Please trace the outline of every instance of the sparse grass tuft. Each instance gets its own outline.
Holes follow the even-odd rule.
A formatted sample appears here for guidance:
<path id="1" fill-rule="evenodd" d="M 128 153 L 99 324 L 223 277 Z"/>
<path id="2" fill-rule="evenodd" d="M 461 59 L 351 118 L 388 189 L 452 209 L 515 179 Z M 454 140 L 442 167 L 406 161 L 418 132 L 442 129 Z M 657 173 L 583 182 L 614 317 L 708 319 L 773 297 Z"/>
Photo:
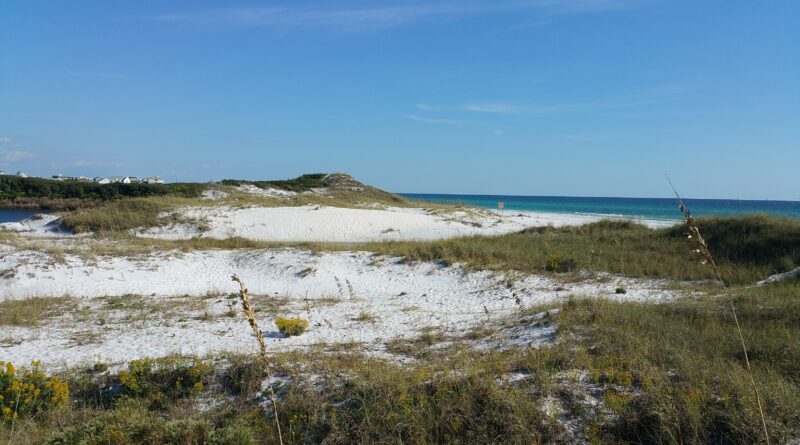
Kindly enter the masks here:
<path id="1" fill-rule="evenodd" d="M 366 311 L 361 311 L 353 320 L 358 322 L 365 323 L 375 323 L 378 319 L 378 317 Z"/>
<path id="2" fill-rule="evenodd" d="M 50 318 L 59 316 L 68 311 L 76 307 L 76 302 L 70 297 L 62 296 L 64 297 L 36 297 L 17 300 L 5 300 L 0 303 L 0 325 L 21 326 L 36 326 Z"/>

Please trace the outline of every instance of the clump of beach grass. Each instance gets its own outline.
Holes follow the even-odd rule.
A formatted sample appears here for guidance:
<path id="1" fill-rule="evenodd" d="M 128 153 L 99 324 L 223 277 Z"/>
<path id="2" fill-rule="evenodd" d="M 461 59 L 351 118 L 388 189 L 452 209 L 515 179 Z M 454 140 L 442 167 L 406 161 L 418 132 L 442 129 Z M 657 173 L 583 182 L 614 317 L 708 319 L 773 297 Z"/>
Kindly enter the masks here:
<path id="1" fill-rule="evenodd" d="M 725 290 L 728 287 L 705 240 L 702 235 L 699 226 L 695 221 L 691 212 L 685 204 L 675 188 L 667 176 L 679 203 L 679 208 L 683 216 L 689 231 L 687 237 L 691 244 L 695 247 L 694 251 L 701 259 L 701 264 L 709 266 Z M 754 379 L 747 348 L 735 307 L 732 299 L 728 295 L 728 302 L 735 324 L 737 333 L 740 341 L 747 374 L 749 380 L 756 400 L 764 432 L 764 437 L 767 444 L 770 445 L 770 437 L 762 405 L 761 397 Z"/>
<path id="2" fill-rule="evenodd" d="M 271 374 L 269 370 L 269 363 L 266 345 L 262 334 L 257 322 L 250 300 L 248 290 L 244 284 L 238 276 L 234 274 L 230 278 L 239 285 L 239 295 L 242 306 L 243 313 L 253 331 L 259 345 L 260 353 L 261 358 L 268 377 L 271 381 Z M 283 444 L 283 440 L 280 425 L 277 402 L 275 392 L 273 386 L 269 384 L 271 404 L 273 408 L 275 423 L 281 445 Z"/>
<path id="3" fill-rule="evenodd" d="M 59 316 L 68 311 L 75 308 L 77 305 L 74 299 L 68 296 L 62 296 L 60 297 L 35 297 L 17 300 L 8 299 L 0 302 L 0 325 L 21 326 L 36 326 L 50 318 Z"/>
<path id="4" fill-rule="evenodd" d="M 360 311 L 356 317 L 352 320 L 359 322 L 366 323 L 375 323 L 378 319 L 378 317 L 366 311 Z"/>

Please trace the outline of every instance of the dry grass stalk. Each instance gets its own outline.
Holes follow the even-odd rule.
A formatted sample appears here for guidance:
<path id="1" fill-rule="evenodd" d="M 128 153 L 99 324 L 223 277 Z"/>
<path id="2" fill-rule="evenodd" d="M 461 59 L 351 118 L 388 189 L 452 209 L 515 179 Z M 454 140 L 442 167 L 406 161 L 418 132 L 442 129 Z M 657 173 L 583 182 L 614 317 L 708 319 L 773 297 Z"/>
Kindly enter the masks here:
<path id="1" fill-rule="evenodd" d="M 667 178 L 679 202 L 679 208 L 683 216 L 689 231 L 687 235 L 689 242 L 695 247 L 693 251 L 701 257 L 701 263 L 710 267 L 723 288 L 728 290 L 728 286 L 722 276 L 721 272 L 714 259 L 709 249 L 706 241 L 702 236 L 698 225 L 693 217 L 691 212 L 685 204 L 669 178 Z M 733 301 L 730 295 L 726 294 L 728 302 L 733 316 L 740 341 L 746 366 L 746 371 L 756 399 L 763 429 L 767 445 L 771 443 L 760 396 L 754 379 L 746 345 Z"/>
<path id="2" fill-rule="evenodd" d="M 233 281 L 239 284 L 239 295 L 242 306 L 243 312 L 254 333 L 259 344 L 262 360 L 270 383 L 269 387 L 270 391 L 270 399 L 273 407 L 274 417 L 279 439 L 281 445 L 283 445 L 281 430 L 278 415 L 278 410 L 275 392 L 271 383 L 272 377 L 270 372 L 266 346 L 263 336 L 256 320 L 254 311 L 251 304 L 247 288 L 238 276 L 234 274 L 230 277 Z"/>

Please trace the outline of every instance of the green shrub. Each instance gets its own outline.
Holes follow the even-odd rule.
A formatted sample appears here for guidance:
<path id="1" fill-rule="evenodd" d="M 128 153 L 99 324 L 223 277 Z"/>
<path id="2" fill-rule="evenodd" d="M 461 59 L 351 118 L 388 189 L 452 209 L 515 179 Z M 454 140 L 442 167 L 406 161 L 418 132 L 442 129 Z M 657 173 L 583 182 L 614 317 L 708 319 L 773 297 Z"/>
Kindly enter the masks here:
<path id="1" fill-rule="evenodd" d="M 264 189 L 271 188 L 275 188 L 289 191 L 300 192 L 308 191 L 314 188 L 322 188 L 328 185 L 324 180 L 327 174 L 323 173 L 316 173 L 312 174 L 305 174 L 294 179 L 282 180 L 252 181 L 244 180 L 226 179 L 221 181 L 222 185 L 238 186 L 245 184 L 253 185 Z"/>
<path id="2" fill-rule="evenodd" d="M 117 377 L 118 382 L 122 385 L 124 394 L 135 397 L 143 397 L 149 399 L 155 407 L 162 407 L 170 399 L 179 398 L 193 395 L 203 390 L 211 371 L 211 367 L 198 358 L 189 359 L 173 357 L 155 359 L 145 358 L 130 362 L 127 370 L 120 371 Z"/>
<path id="3" fill-rule="evenodd" d="M 280 317 L 275 320 L 276 325 L 280 333 L 289 336 L 296 336 L 302 334 L 307 329 L 308 325 L 308 321 L 298 318 L 284 318 Z"/>
<path id="4" fill-rule="evenodd" d="M 281 404 L 284 438 L 297 435 L 296 443 L 352 444 L 363 443 L 454 443 L 470 444 L 493 443 L 501 444 L 558 443 L 563 429 L 539 408 L 539 401 L 526 390 L 503 384 L 482 369 L 473 368 L 465 363 L 459 370 L 459 376 L 442 375 L 441 368 L 410 367 L 362 358 L 354 363 L 329 363 L 339 372 L 347 368 L 348 375 L 340 384 L 325 391 L 322 396 L 335 404 L 320 401 L 321 394 L 310 388 L 289 387 Z"/>
<path id="5" fill-rule="evenodd" d="M 618 294 L 626 294 L 627 292 L 626 288 L 622 287 L 618 287 L 615 289 L 615 293 Z"/>
<path id="6" fill-rule="evenodd" d="M 185 197 L 197 197 L 207 187 L 203 184 L 194 183 L 149 184 L 145 183 L 127 184 L 122 183 L 100 184 L 92 182 L 66 181 L 59 181 L 41 178 L 27 178 L 7 175 L 0 177 L 0 200 L 12 200 L 23 198 L 74 199 L 87 199 L 108 200 L 126 197 L 142 197 L 171 195 Z"/>
<path id="7" fill-rule="evenodd" d="M 49 438 L 48 444 L 57 445 L 111 444 L 120 445 L 150 444 L 235 445 L 250 445 L 256 443 L 254 434 L 251 429 L 232 420 L 233 424 L 221 426 L 208 419 L 202 418 L 178 419 L 165 419 L 157 413 L 150 411 L 142 401 L 129 399 L 122 402 L 115 409 L 102 412 L 90 420 L 67 428 L 59 428 L 59 432 Z"/>

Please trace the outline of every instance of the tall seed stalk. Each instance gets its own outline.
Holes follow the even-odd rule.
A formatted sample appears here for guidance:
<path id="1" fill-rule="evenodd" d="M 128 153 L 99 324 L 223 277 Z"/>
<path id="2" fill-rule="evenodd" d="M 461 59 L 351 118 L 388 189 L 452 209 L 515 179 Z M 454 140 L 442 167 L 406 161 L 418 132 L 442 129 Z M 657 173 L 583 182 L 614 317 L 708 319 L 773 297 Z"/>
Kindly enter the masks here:
<path id="1" fill-rule="evenodd" d="M 275 392 L 271 381 L 272 377 L 269 365 L 266 346 L 263 336 L 256 320 L 254 311 L 251 304 L 247 288 L 238 276 L 234 274 L 230 278 L 239 285 L 239 295 L 242 305 L 243 313 L 254 333 L 259 344 L 261 357 L 267 376 L 269 382 L 270 398 L 273 408 L 275 423 L 277 430 L 280 444 L 283 445 L 282 435 L 278 415 L 278 410 Z"/>
<path id="2" fill-rule="evenodd" d="M 701 257 L 701 264 L 709 266 L 716 276 L 723 289 L 727 291 L 728 287 L 714 258 L 709 249 L 706 241 L 702 236 L 698 225 L 692 215 L 690 210 L 685 204 L 674 186 L 668 176 L 666 177 L 678 200 L 679 207 L 689 231 L 687 235 L 690 244 L 694 246 L 693 252 L 697 254 Z M 738 335 L 740 340 L 748 377 L 756 399 L 766 442 L 769 445 L 770 439 L 760 396 L 754 379 L 746 345 L 733 301 L 729 292 L 725 292 L 726 297 L 734 319 Z"/>

